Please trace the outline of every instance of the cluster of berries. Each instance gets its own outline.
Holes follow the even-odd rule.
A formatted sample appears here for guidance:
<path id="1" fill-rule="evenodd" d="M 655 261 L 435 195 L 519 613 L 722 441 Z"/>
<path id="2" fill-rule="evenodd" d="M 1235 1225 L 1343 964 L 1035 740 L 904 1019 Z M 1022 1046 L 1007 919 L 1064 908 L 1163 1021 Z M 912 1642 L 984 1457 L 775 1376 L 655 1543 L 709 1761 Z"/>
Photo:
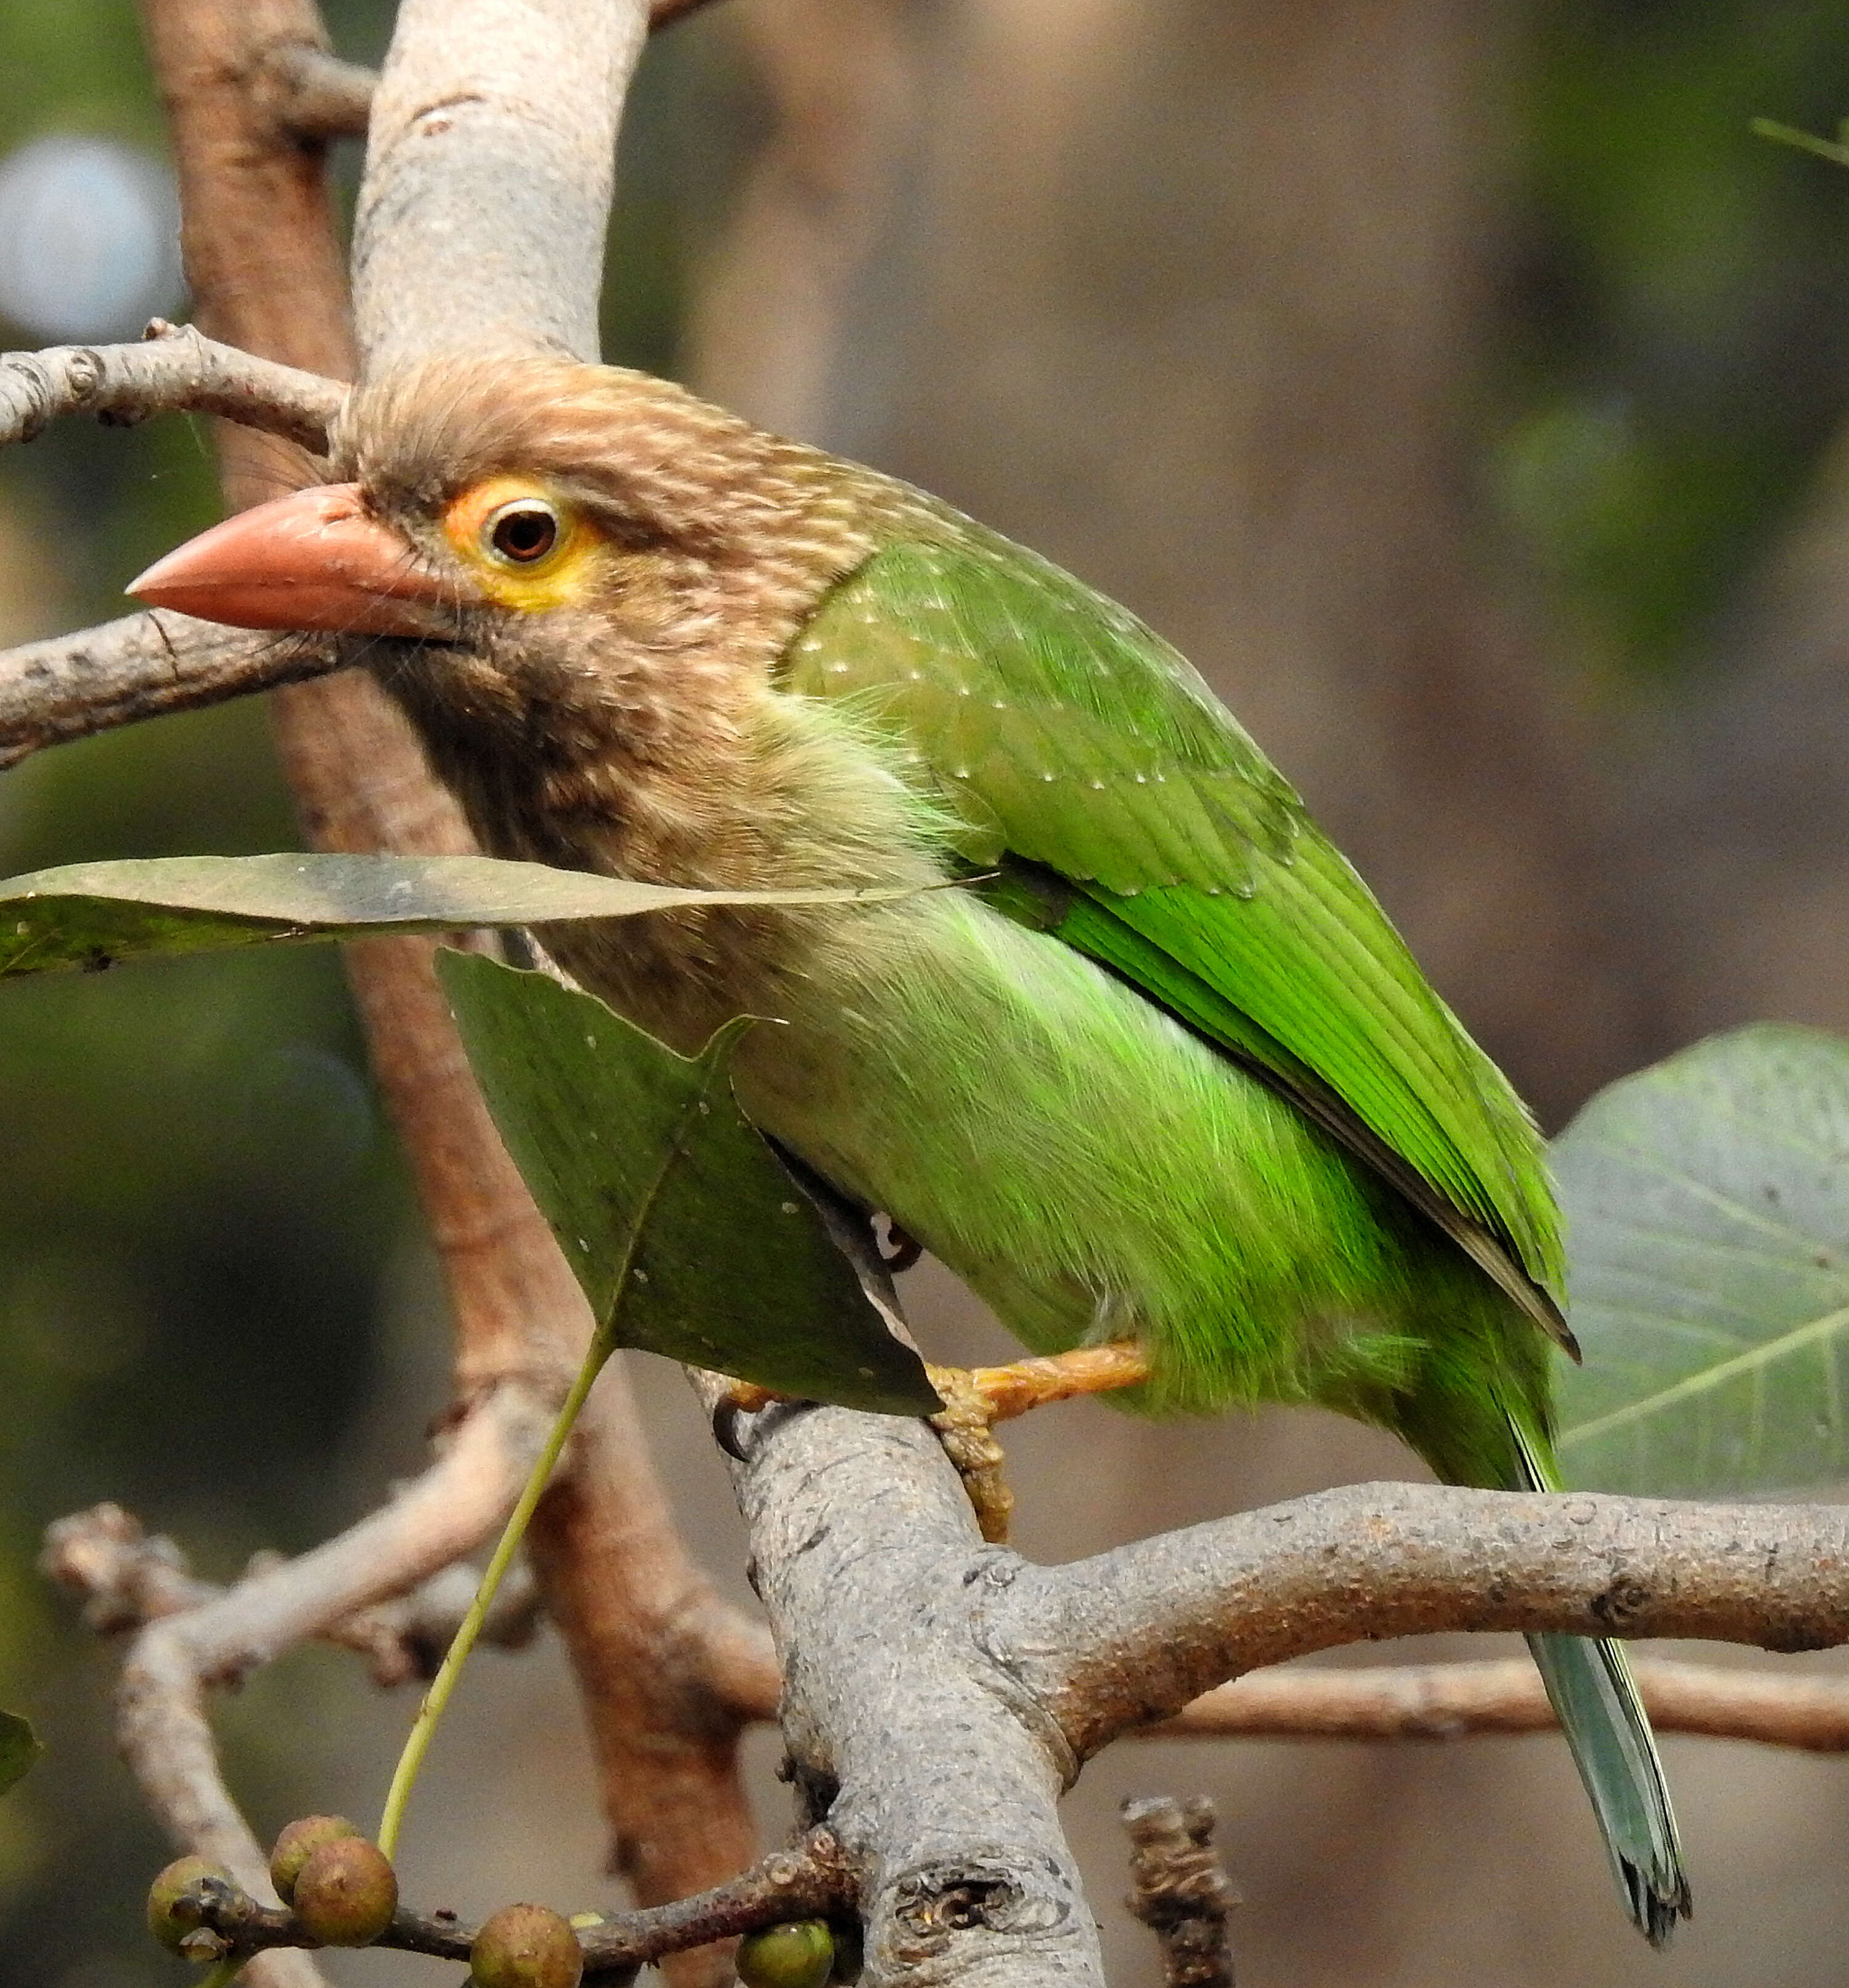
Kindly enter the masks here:
<path id="1" fill-rule="evenodd" d="M 269 1863 L 270 1879 L 308 1944 L 360 1948 L 374 1943 L 390 1928 L 398 1907 L 397 1876 L 385 1854 L 346 1818 L 315 1815 L 288 1824 L 276 1839 Z M 573 1922 L 547 1906 L 520 1902 L 504 1907 L 485 1922 L 470 1946 L 470 1988 L 580 1988 L 585 1957 Z M 170 1864 L 155 1878 L 147 1898 L 147 1920 L 154 1937 L 172 1952 L 199 1962 L 222 1959 L 228 1944 L 208 1923 L 214 1902 L 237 1895 L 236 1884 L 224 1866 L 191 1855 Z M 735 1965 L 743 1988 L 825 1988 L 843 1957 L 831 1928 L 822 1920 L 783 1922 L 746 1934 L 739 1942 Z"/>

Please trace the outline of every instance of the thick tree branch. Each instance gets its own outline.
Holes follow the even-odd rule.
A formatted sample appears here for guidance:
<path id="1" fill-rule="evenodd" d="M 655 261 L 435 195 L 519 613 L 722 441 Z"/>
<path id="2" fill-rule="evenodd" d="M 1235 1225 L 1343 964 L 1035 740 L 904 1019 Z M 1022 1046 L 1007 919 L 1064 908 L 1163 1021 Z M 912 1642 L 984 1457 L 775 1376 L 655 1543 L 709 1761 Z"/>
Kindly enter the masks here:
<path id="1" fill-rule="evenodd" d="M 151 717 L 208 705 L 257 691 L 323 674 L 340 666 L 332 646 L 309 638 L 266 636 L 168 612 L 144 611 L 97 627 L 0 651 L 0 772 L 40 749 Z"/>
<path id="2" fill-rule="evenodd" d="M 1123 1730 L 1176 1713 L 1202 1690 L 1248 1669 L 1355 1641 L 1443 1631 L 1516 1630 L 1713 1639 L 1786 1651 L 1826 1647 L 1849 1640 L 1849 1508 L 1686 1504 L 1580 1495 L 1543 1497 L 1408 1483 L 1351 1486 L 1146 1540 L 1063 1568 L 1013 1572 L 979 1631 L 987 1645 L 1012 1651 L 1022 1681 L 1048 1708 L 1077 1755 L 1086 1757 Z"/>
<path id="3" fill-rule="evenodd" d="M 753 1573 L 785 1670 L 784 1734 L 812 1821 L 826 1820 L 857 1879 L 870 1982 L 883 1984 L 914 1977 L 1042 1988 L 1103 1982 L 1095 1926 L 1056 1814 L 1057 1795 L 1077 1767 L 1058 1728 L 971 1634 L 996 1571 L 1019 1564 L 981 1543 L 968 1500 L 936 1439 L 924 1424 L 830 1409 L 771 1408 L 749 1422 L 734 1478 L 750 1530 Z M 710 1407 L 721 1393 L 709 1378 L 696 1382 Z"/>
<path id="4" fill-rule="evenodd" d="M 597 302 L 618 131 L 627 83 L 647 33 L 644 0 L 594 6 L 562 0 L 404 0 L 372 106 L 366 171 L 356 215 L 353 267 L 356 315 L 369 371 L 444 350 L 554 347 L 586 359 L 598 356 Z"/>
<path id="5" fill-rule="evenodd" d="M 274 363 L 203 335 L 198 330 L 155 320 L 142 341 L 129 343 L 66 347 L 0 355 L 0 443 L 31 441 L 56 418 L 85 413 L 127 426 L 157 412 L 179 409 L 214 414 L 287 438 L 313 451 L 324 449 L 327 430 L 346 395 L 343 387 L 316 373 Z"/>

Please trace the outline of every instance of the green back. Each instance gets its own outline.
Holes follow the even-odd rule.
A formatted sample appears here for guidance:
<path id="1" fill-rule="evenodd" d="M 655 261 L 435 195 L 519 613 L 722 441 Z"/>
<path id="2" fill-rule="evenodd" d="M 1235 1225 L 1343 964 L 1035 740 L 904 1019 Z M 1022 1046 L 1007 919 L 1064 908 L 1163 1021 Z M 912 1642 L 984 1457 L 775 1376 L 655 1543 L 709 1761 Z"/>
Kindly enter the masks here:
<path id="1" fill-rule="evenodd" d="M 1310 821 L 1293 791 L 1181 657 L 1125 611 L 1043 560 L 979 527 L 958 521 L 940 539 L 897 541 L 874 556 L 825 598 L 786 658 L 790 689 L 853 701 L 918 756 L 965 824 L 958 853 L 982 871 L 1022 860 L 1076 886 L 1039 918 L 1065 941 L 1100 958 L 1295 1097 L 1319 1122 L 1404 1190 L 1557 1337 L 1562 1267 L 1558 1216 L 1534 1126 L 1513 1090 L 1438 999 L 1360 878 Z"/>

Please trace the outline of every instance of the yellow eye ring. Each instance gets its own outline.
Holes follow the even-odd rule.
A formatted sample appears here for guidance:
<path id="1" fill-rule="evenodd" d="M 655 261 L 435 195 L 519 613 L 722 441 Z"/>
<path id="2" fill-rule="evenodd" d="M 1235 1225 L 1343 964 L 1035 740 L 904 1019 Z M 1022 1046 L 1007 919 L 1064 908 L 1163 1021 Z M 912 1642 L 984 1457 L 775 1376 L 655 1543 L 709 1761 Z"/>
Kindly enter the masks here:
<path id="1" fill-rule="evenodd" d="M 554 507 L 542 499 L 528 495 L 507 501 L 488 513 L 481 526 L 480 539 L 484 550 L 499 563 L 513 569 L 531 568 L 544 561 L 557 547 L 563 534 L 562 522 Z"/>
<path id="2" fill-rule="evenodd" d="M 569 499 L 556 494 L 536 478 L 505 475 L 488 477 L 457 495 L 444 512 L 441 526 L 451 546 L 485 596 L 504 607 L 522 611 L 546 612 L 577 598 L 594 577 L 594 560 L 601 539 Z"/>

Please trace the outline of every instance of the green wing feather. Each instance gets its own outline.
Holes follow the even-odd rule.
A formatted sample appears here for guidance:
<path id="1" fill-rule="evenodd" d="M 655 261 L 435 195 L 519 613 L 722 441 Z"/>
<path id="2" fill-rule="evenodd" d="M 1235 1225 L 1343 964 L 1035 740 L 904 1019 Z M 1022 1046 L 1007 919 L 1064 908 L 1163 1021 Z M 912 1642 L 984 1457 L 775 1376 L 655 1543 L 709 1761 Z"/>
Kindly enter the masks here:
<path id="1" fill-rule="evenodd" d="M 812 695 L 850 698 L 915 756 L 965 823 L 958 853 L 979 870 L 1018 860 L 1069 882 L 1038 921 L 1116 971 L 1280 1087 L 1436 1221 L 1549 1331 L 1570 1347 L 1558 1307 L 1563 1268 L 1557 1212 L 1533 1124 L 1504 1079 L 1438 999 L 1364 884 L 1306 815 L 1298 796 L 1181 657 L 1126 611 L 1031 553 L 959 520 L 937 539 L 904 539 L 876 553 L 826 597 L 789 653 L 787 687 Z"/>

